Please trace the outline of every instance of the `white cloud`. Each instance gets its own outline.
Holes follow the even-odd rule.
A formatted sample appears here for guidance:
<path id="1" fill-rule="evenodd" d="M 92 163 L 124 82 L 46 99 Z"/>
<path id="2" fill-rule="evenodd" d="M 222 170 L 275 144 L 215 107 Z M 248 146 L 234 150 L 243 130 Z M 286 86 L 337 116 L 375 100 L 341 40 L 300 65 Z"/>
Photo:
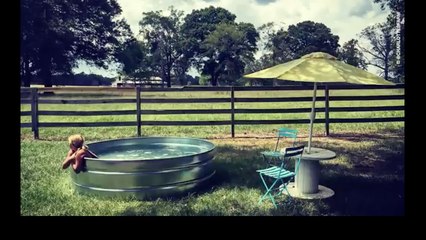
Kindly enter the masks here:
<path id="1" fill-rule="evenodd" d="M 353 0 L 349 1 L 345 0 L 241 0 L 237 1 L 233 0 L 117 0 L 122 8 L 124 16 L 130 25 L 133 32 L 138 34 L 139 30 L 138 22 L 142 19 L 142 12 L 162 10 L 165 12 L 172 5 L 177 9 L 184 11 L 185 14 L 189 14 L 194 10 L 204 8 L 209 6 L 222 7 L 228 10 L 237 16 L 236 22 L 248 22 L 253 24 L 257 27 L 268 22 L 284 23 L 287 28 L 289 25 L 308 20 L 322 23 L 329 27 L 333 34 L 340 36 L 340 44 L 357 37 L 363 28 L 373 23 L 383 22 L 389 13 L 381 10 L 379 5 L 374 3 L 370 0 Z"/>
<path id="2" fill-rule="evenodd" d="M 169 7 L 173 5 L 176 9 L 184 11 L 185 14 L 190 14 L 192 10 L 201 9 L 210 6 L 221 7 L 226 9 L 237 16 L 236 21 L 252 23 L 256 28 L 267 22 L 284 23 L 284 27 L 308 20 L 325 24 L 326 26 L 330 28 L 332 33 L 340 37 L 339 44 L 341 45 L 353 38 L 357 39 L 361 30 L 370 25 L 384 21 L 389 12 L 381 10 L 379 4 L 375 4 L 370 0 L 266 0 L 161 0 L 117 0 L 122 8 L 122 13 L 135 35 L 139 32 L 139 27 L 138 23 L 143 17 L 142 13 L 145 12 L 162 10 L 165 13 Z"/>

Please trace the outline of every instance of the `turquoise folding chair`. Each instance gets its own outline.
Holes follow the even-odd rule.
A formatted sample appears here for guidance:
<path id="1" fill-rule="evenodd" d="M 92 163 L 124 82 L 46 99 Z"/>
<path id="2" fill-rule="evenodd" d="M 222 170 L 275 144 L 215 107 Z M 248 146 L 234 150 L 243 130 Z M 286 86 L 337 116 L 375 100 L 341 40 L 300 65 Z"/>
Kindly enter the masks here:
<path id="1" fill-rule="evenodd" d="M 288 193 L 287 185 L 293 180 L 297 173 L 300 164 L 300 160 L 305 146 L 301 146 L 293 147 L 286 148 L 280 157 L 281 164 L 264 169 L 256 170 L 259 174 L 262 181 L 266 189 L 266 193 L 261 197 L 258 203 L 260 204 L 265 198 L 269 197 L 276 208 L 277 208 L 274 198 L 282 193 L 284 189 L 291 198 L 289 191 Z M 295 159 L 294 170 L 293 172 L 290 168 L 289 163 L 291 159 Z M 265 176 L 272 179 L 272 183 L 269 187 L 265 180 Z M 282 184 L 280 186 L 276 186 L 278 182 Z M 277 193 L 273 193 L 274 190 Z"/>
<path id="2" fill-rule="evenodd" d="M 268 165 L 269 166 L 271 166 L 279 164 L 280 160 L 280 156 L 282 155 L 278 149 L 280 141 L 280 139 L 287 138 L 292 139 L 292 147 L 296 146 L 298 130 L 294 129 L 284 128 L 279 128 L 277 134 L 277 141 L 275 146 L 274 151 L 265 151 L 261 152 L 263 158 Z"/>

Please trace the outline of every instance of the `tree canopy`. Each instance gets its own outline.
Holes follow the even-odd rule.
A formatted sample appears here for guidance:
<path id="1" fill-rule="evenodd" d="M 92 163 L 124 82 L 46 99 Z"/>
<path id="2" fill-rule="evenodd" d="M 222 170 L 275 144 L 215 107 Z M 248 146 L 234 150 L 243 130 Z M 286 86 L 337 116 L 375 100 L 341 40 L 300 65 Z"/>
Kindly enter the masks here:
<path id="1" fill-rule="evenodd" d="M 317 23 L 312 21 L 306 21 L 295 24 L 297 25 L 290 25 L 288 29 L 284 39 L 287 43 L 289 48 L 293 54 L 293 59 L 298 58 L 309 53 L 314 52 L 325 52 L 335 56 L 337 55 L 337 51 L 339 38 L 337 35 L 333 35 L 330 29 L 325 25 L 321 23 Z"/>
<path id="2" fill-rule="evenodd" d="M 245 64 L 250 61 L 254 61 L 254 52 L 256 49 L 256 41 L 257 35 L 256 31 L 252 25 L 242 23 L 241 25 L 222 23 L 217 26 L 216 30 L 211 33 L 203 42 L 201 46 L 203 59 L 202 61 L 203 65 L 202 73 L 211 75 L 211 81 L 213 86 L 217 85 L 219 79 L 222 79 L 224 83 L 232 84 L 237 79 L 241 77 L 244 71 Z"/>
<path id="3" fill-rule="evenodd" d="M 344 62 L 346 63 L 365 70 L 367 69 L 367 64 L 365 60 L 365 58 L 362 52 L 358 47 L 358 41 L 354 39 L 352 39 L 347 42 L 343 44 L 343 45 L 338 51 L 338 58 Z"/>
<path id="4" fill-rule="evenodd" d="M 132 38 L 132 34 L 128 25 L 123 19 L 117 19 L 122 10 L 115 0 L 21 0 L 21 52 L 20 56 L 21 64 L 21 69 L 24 85 L 29 86 L 31 75 L 37 74 L 41 76 L 46 86 L 51 86 L 51 75 L 57 73 L 71 73 L 72 68 L 76 65 L 77 60 L 84 60 L 91 64 L 106 68 L 115 58 L 115 54 L 120 45 Z"/>
<path id="5" fill-rule="evenodd" d="M 178 61 L 185 56 L 184 55 L 183 47 L 184 43 L 182 34 L 180 33 L 181 29 L 183 12 L 170 7 L 170 13 L 167 17 L 163 15 L 162 11 L 150 12 L 143 13 L 144 17 L 139 23 L 141 28 L 140 33 L 142 33 L 145 41 L 149 48 L 149 52 L 152 56 L 153 60 L 151 63 L 158 75 L 166 82 L 169 88 L 171 85 L 172 70 L 175 73 L 180 71 L 175 68 L 184 68 L 179 70 L 185 74 L 187 67 L 185 68 L 184 63 Z"/>
<path id="6" fill-rule="evenodd" d="M 52 86 L 52 75 L 69 74 L 81 59 L 90 64 L 105 68 L 111 63 L 118 62 L 122 65 L 121 73 L 136 80 L 149 79 L 153 77 L 159 77 L 170 86 L 177 83 L 183 85 L 191 81 L 187 74 L 190 67 L 195 67 L 202 76 L 202 82 L 208 81 L 214 86 L 220 83 L 232 85 L 245 73 L 256 71 L 298 58 L 308 53 L 320 51 L 336 56 L 346 63 L 365 69 L 369 65 L 373 65 L 383 70 L 384 77 L 394 81 L 404 81 L 404 56 L 405 4 L 403 0 L 374 0 L 382 9 L 389 8 L 391 12 L 386 22 L 367 27 L 360 33 L 360 37 L 368 40 L 372 47 L 368 48 L 360 45 L 357 39 L 352 39 L 339 47 L 339 37 L 331 32 L 330 28 L 322 23 L 305 21 L 284 28 L 273 23 L 267 23 L 256 29 L 252 23 L 236 22 L 236 15 L 221 7 L 209 7 L 195 10 L 185 15 L 171 6 L 167 15 L 160 11 L 143 12 L 142 18 L 139 22 L 140 29 L 139 36 L 134 36 L 125 20 L 120 17 L 121 9 L 116 0 L 21 0 L 21 51 L 20 55 L 21 79 L 24 86 L 29 86 L 33 75 L 44 81 L 45 86 Z M 365 58 L 363 54 L 369 54 L 370 59 Z"/>
<path id="7" fill-rule="evenodd" d="M 324 24 L 311 21 L 305 21 L 295 24 L 297 25 L 290 25 L 287 30 L 282 27 L 275 31 L 272 30 L 273 24 L 266 25 L 262 26 L 262 29 L 267 32 L 266 38 L 270 40 L 265 45 L 265 49 L 270 52 L 269 60 L 273 65 L 289 61 L 295 59 L 312 52 L 317 52 L 319 51 L 328 53 L 337 57 L 337 50 L 339 46 L 338 42 L 340 38 L 336 35 L 332 34 L 330 29 Z"/>
<path id="8" fill-rule="evenodd" d="M 210 7 L 198 10 L 195 10 L 184 18 L 184 23 L 182 29 L 182 34 L 187 41 L 191 43 L 189 48 L 187 48 L 187 56 L 192 59 L 190 63 L 204 74 L 209 75 L 211 83 L 214 87 L 218 84 L 218 80 L 221 79 L 227 82 L 234 81 L 242 75 L 247 61 L 254 60 L 254 53 L 257 49 L 256 42 L 259 36 L 253 25 L 249 23 L 234 23 L 236 16 L 225 9 L 218 7 L 219 8 Z"/>
<path id="9" fill-rule="evenodd" d="M 151 66 L 152 58 L 151 56 L 147 54 L 149 50 L 145 43 L 140 41 L 135 40 L 126 44 L 118 51 L 117 56 L 118 61 L 122 64 L 122 74 L 123 74 L 135 80 L 147 79 L 152 76 L 154 71 Z"/>

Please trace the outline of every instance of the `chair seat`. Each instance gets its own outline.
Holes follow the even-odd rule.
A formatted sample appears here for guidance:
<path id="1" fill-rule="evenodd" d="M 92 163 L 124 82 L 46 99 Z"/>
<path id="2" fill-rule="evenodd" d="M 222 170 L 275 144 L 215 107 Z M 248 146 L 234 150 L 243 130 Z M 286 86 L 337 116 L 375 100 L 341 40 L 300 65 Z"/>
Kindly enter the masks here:
<path id="1" fill-rule="evenodd" d="M 255 171 L 258 172 L 267 176 L 274 178 L 283 178 L 295 176 L 295 173 L 286 169 L 275 166 L 269 168 L 258 170 Z"/>
<path id="2" fill-rule="evenodd" d="M 264 151 L 260 153 L 266 157 L 274 157 L 278 158 L 284 155 L 282 154 L 284 153 L 281 153 L 277 151 Z"/>
<path id="3" fill-rule="evenodd" d="M 278 152 L 278 145 L 280 137 L 284 136 L 289 135 L 296 138 L 297 131 L 281 128 L 279 130 L 277 142 L 274 151 L 266 151 L 260 152 L 263 158 L 269 166 L 255 171 L 258 172 L 266 191 L 259 199 L 260 204 L 265 198 L 269 198 L 272 202 L 277 209 L 277 207 L 274 198 L 282 193 L 282 191 L 286 191 L 290 197 L 290 193 L 288 192 L 287 185 L 295 178 L 299 166 L 301 157 L 305 146 L 301 145 L 296 147 L 289 147 L 283 148 Z M 286 169 L 289 161 L 294 161 L 295 161 L 294 171 Z M 268 181 L 265 177 L 272 178 L 272 181 Z M 281 184 L 279 188 L 276 184 Z"/>

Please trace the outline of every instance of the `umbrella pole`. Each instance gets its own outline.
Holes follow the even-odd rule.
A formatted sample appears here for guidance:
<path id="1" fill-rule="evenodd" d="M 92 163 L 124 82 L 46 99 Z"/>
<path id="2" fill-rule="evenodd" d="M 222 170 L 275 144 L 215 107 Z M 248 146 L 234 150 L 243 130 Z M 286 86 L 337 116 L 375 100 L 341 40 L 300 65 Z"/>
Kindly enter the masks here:
<path id="1" fill-rule="evenodd" d="M 317 87 L 317 83 L 314 83 L 314 87 L 313 100 L 311 113 L 310 120 L 309 136 L 308 147 L 307 153 L 309 154 L 311 149 L 311 145 L 313 129 L 313 124 L 315 117 L 315 107 L 316 97 Z"/>

